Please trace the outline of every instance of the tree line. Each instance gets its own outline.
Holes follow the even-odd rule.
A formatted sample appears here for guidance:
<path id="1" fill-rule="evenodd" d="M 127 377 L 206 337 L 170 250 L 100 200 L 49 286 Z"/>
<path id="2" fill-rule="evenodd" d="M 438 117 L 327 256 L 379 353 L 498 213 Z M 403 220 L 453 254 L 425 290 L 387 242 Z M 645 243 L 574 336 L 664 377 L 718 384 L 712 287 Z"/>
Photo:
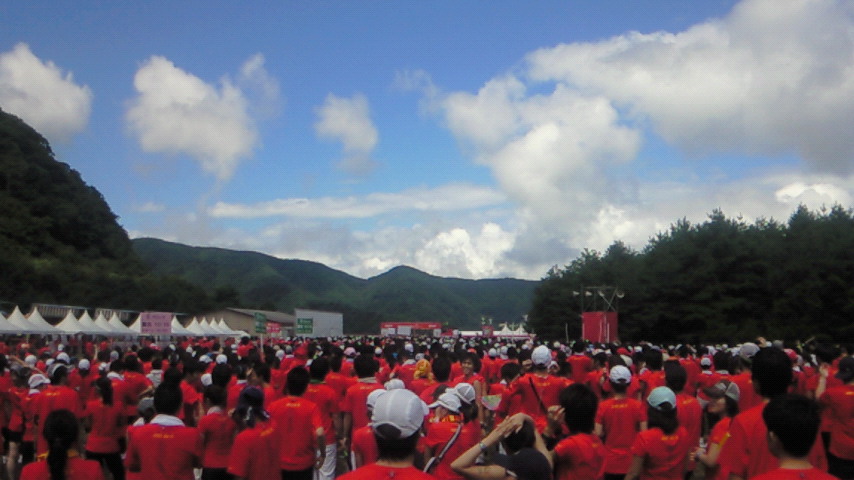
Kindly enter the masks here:
<path id="1" fill-rule="evenodd" d="M 639 252 L 618 241 L 602 252 L 586 250 L 567 266 L 551 268 L 536 290 L 528 324 L 540 336 L 557 339 L 580 337 L 582 308 L 585 286 L 612 286 L 625 294 L 614 300 L 619 316 L 619 336 L 623 341 L 712 342 L 737 342 L 763 336 L 791 341 L 805 340 L 809 337 L 838 342 L 854 339 L 854 233 L 854 212 L 837 205 L 829 209 L 810 210 L 801 205 L 785 223 L 762 218 L 750 224 L 740 218 L 729 218 L 717 209 L 702 223 L 694 224 L 684 219 L 673 224 L 668 231 L 658 234 Z"/>

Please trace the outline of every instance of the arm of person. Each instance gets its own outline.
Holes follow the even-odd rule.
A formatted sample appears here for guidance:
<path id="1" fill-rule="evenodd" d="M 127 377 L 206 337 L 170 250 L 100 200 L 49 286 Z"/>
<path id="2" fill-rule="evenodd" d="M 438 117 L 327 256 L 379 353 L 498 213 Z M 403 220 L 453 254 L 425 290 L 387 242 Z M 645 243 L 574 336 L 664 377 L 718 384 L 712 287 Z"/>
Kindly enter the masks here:
<path id="1" fill-rule="evenodd" d="M 604 440 L 605 436 L 604 428 L 602 424 L 600 423 L 595 423 L 594 428 L 594 434 L 598 437 Z"/>
<path id="2" fill-rule="evenodd" d="M 316 444 L 318 448 L 319 453 L 315 461 L 315 468 L 318 469 L 324 464 L 326 455 L 325 432 L 323 427 L 320 427 L 315 430 L 315 434 Z"/>
<path id="3" fill-rule="evenodd" d="M 511 423 L 508 418 L 508 421 L 503 422 L 495 428 L 480 442 L 469 449 L 452 462 L 450 466 L 453 471 L 469 479 L 480 480 L 503 480 L 509 477 L 505 469 L 498 465 L 475 465 L 475 462 L 481 453 L 491 448 L 516 429 L 517 425 Z"/>
<path id="4" fill-rule="evenodd" d="M 644 459 L 640 456 L 633 456 L 631 464 L 629 470 L 623 480 L 633 480 L 639 477 L 643 467 L 643 463 Z"/>
<path id="5" fill-rule="evenodd" d="M 721 448 L 721 443 L 714 443 L 709 446 L 708 452 L 704 453 L 699 449 L 692 455 L 696 460 L 700 462 L 707 467 L 714 468 L 718 463 L 718 459 L 720 454 Z"/>
<path id="6" fill-rule="evenodd" d="M 814 393 L 814 399 L 817 400 L 823 395 L 827 388 L 827 378 L 829 374 L 829 365 L 824 363 L 819 367 L 819 375 L 817 387 Z"/>
<path id="7" fill-rule="evenodd" d="M 345 451 L 349 451 L 350 439 L 351 441 L 352 414 L 351 412 L 342 412 L 342 446 Z"/>

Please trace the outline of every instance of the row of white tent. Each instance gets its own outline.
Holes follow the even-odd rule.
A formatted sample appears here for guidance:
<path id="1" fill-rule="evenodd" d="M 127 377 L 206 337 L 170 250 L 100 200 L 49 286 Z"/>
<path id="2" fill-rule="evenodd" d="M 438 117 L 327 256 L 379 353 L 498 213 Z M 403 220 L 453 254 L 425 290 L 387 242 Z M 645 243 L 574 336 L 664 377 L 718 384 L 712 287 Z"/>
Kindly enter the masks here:
<path id="1" fill-rule="evenodd" d="M 36 334 L 51 335 L 69 335 L 80 334 L 113 337 L 136 337 L 144 335 L 141 331 L 141 321 L 139 315 L 130 326 L 126 326 L 115 312 L 108 320 L 101 313 L 93 320 L 86 310 L 78 319 L 71 311 L 54 327 L 45 320 L 36 308 L 29 314 L 25 316 L 17 306 L 7 318 L 0 314 L 0 335 Z M 221 317 L 218 321 L 213 320 L 209 321 L 203 317 L 201 321 L 194 317 L 185 328 L 178 320 L 174 314 L 171 321 L 171 336 L 188 337 L 235 337 L 250 336 L 245 332 L 229 328 Z"/>

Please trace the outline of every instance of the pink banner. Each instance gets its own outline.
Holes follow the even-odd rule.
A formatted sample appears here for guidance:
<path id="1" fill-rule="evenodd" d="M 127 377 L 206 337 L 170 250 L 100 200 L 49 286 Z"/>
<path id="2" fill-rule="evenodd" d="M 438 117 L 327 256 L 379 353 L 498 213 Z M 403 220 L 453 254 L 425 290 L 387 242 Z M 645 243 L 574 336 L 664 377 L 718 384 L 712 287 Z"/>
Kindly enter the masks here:
<path id="1" fill-rule="evenodd" d="M 169 312 L 142 312 L 140 315 L 140 328 L 142 334 L 153 335 L 171 335 L 171 322 L 173 314 Z"/>

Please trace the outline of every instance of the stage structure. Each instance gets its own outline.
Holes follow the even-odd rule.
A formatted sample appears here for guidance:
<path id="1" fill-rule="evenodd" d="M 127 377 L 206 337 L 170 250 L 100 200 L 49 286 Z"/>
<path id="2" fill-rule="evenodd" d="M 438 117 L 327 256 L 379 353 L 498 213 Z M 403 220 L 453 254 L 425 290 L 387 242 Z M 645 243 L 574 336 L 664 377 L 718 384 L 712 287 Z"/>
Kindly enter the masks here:
<path id="1" fill-rule="evenodd" d="M 595 286 L 593 287 L 582 287 L 580 291 L 573 291 L 573 296 L 579 297 L 581 306 L 582 338 L 589 341 L 600 343 L 608 343 L 618 340 L 618 301 L 624 297 L 624 292 L 617 287 L 609 286 Z"/>

